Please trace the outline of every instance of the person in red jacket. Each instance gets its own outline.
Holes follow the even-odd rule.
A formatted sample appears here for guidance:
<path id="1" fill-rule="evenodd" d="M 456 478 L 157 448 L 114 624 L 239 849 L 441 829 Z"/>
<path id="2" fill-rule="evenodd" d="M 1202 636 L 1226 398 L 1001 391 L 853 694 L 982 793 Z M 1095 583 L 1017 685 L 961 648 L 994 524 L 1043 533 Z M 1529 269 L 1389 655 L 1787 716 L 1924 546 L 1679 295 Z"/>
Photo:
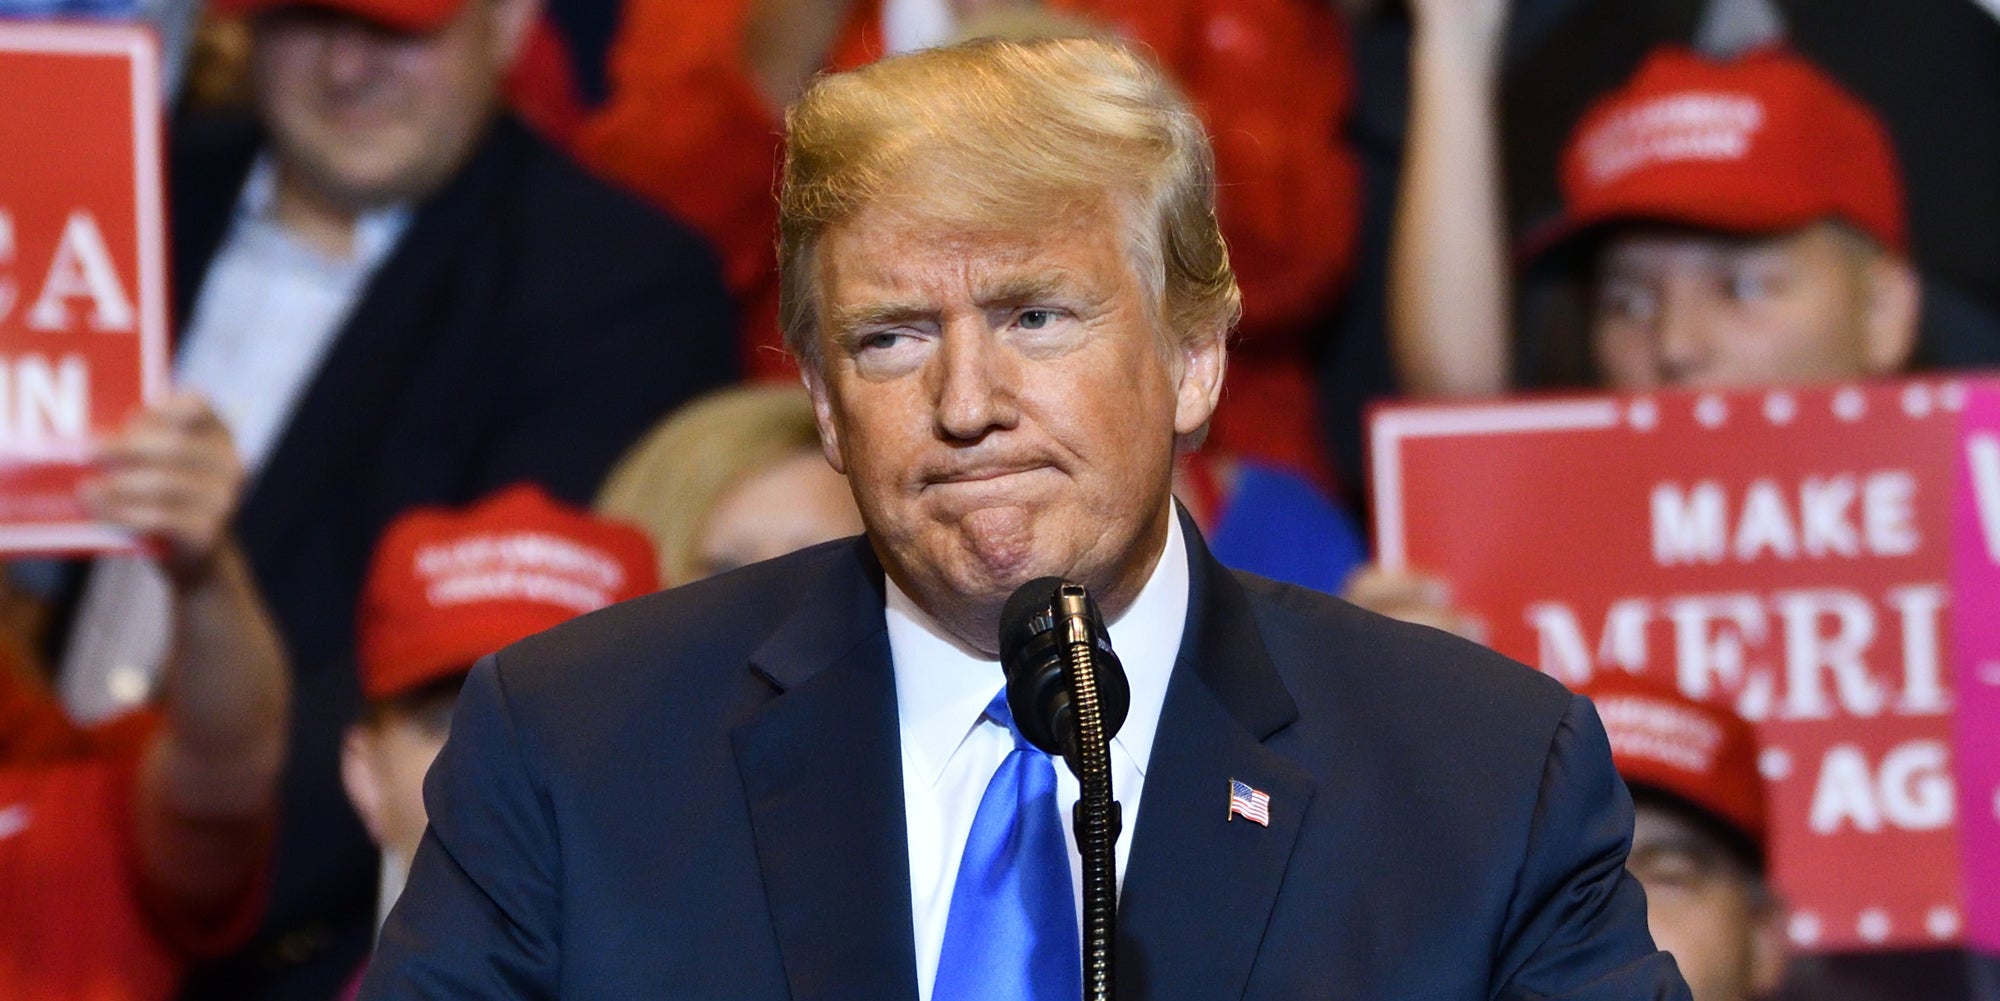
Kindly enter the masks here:
<path id="1" fill-rule="evenodd" d="M 161 693 L 149 708 L 88 729 L 72 724 L 31 666 L 20 655 L 0 657 L 0 1001 L 166 1001 L 192 961 L 234 948 L 255 929 L 285 741 L 289 684 L 282 645 L 226 527 L 240 495 L 243 474 L 227 429 L 205 402 L 186 394 L 146 412 L 100 456 L 101 471 L 82 496 L 93 516 L 152 539 L 173 590 L 175 639 Z"/>
<path id="2" fill-rule="evenodd" d="M 701 3 L 630 3 L 610 60 L 611 97 L 575 137 L 580 156 L 598 172 L 645 194 L 700 230 L 719 248 L 731 287 L 745 311 L 745 364 L 762 377 L 792 374 L 778 341 L 775 184 L 782 110 L 819 71 L 852 69 L 887 54 L 985 32 L 998 15 L 1034 6 L 1074 26 L 1108 31 L 1144 44 L 1192 98 L 1212 134 L 1220 184 L 1218 215 L 1243 292 L 1242 340 L 1232 351 L 1228 395 L 1210 436 L 1213 447 L 1323 475 L 1327 464 L 1317 428 L 1307 333 L 1347 278 L 1359 216 L 1358 169 L 1342 137 L 1351 83 L 1343 30 L 1325 3 L 1312 0 L 1007 0 L 711 0 Z"/>

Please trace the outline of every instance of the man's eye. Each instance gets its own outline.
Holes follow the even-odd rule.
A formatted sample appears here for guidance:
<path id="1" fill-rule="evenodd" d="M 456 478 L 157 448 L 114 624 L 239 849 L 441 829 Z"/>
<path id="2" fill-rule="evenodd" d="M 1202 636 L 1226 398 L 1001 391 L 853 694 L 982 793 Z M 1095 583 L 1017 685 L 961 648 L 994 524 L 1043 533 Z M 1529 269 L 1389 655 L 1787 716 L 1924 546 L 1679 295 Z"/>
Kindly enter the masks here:
<path id="1" fill-rule="evenodd" d="M 1763 270 L 1744 268 L 1735 270 L 1727 277 L 1726 290 L 1731 299 L 1743 302 L 1753 301 L 1769 297 L 1777 291 L 1780 283 L 1778 277 Z"/>
<path id="2" fill-rule="evenodd" d="M 1039 330 L 1045 328 L 1057 318 L 1054 311 L 1046 309 L 1029 309 L 1021 312 L 1018 316 L 1016 322 L 1022 329 L 1031 330 Z"/>
<path id="3" fill-rule="evenodd" d="M 858 341 L 858 347 L 863 350 L 881 350 L 896 347 L 907 335 L 899 331 L 890 330 L 877 332 L 865 335 Z"/>
<path id="4" fill-rule="evenodd" d="M 1656 311 L 1653 296 L 1644 287 L 1628 284 L 1606 284 L 1599 297 L 1598 308 L 1601 314 L 1607 318 L 1639 322 L 1649 321 Z"/>
<path id="5" fill-rule="evenodd" d="M 1664 849 L 1636 850 L 1628 859 L 1627 869 L 1651 892 L 1670 890 L 1694 891 L 1706 885 L 1720 874 L 1724 866 L 1721 859 L 1708 853 L 1681 848 Z"/>

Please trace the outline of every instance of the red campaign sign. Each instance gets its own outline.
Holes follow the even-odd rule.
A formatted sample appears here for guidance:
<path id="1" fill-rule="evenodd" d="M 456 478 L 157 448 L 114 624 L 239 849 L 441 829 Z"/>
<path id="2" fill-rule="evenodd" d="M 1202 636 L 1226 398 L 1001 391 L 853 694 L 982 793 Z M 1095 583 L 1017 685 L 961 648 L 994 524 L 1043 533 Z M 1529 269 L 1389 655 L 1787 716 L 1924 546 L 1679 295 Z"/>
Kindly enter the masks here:
<path id="1" fill-rule="evenodd" d="M 125 25 L 0 22 L 0 93 L 7 95 L 0 121 L 0 297 L 0 552 L 131 549 L 130 537 L 87 520 L 74 498 L 77 481 L 88 473 L 91 451 L 145 404 L 159 398 L 166 386 L 167 318 L 157 45 L 149 30 Z"/>
<path id="2" fill-rule="evenodd" d="M 1818 951 L 2000 942 L 2000 587 L 2000 379 L 1925 379 L 1815 388 L 1520 399 L 1493 403 L 1379 407 L 1370 425 L 1379 560 L 1442 575 L 1493 647 L 1575 685 L 1602 671 L 1644 675 L 1735 708 L 1758 725 L 1772 821 L 1773 878 L 1790 906 L 1788 933 L 1797 947 Z"/>

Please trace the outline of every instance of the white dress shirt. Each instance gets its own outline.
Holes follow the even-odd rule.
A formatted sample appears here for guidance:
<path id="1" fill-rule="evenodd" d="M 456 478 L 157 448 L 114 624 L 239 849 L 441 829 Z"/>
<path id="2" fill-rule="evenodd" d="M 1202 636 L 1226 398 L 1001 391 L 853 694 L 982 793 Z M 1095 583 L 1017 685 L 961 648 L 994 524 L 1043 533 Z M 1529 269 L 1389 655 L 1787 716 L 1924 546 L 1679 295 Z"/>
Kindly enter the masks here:
<path id="1" fill-rule="evenodd" d="M 1009 731 L 983 714 L 1005 680 L 999 663 L 965 647 L 940 629 L 892 580 L 887 583 L 886 617 L 898 701 L 917 976 L 921 1001 L 931 998 L 960 858 L 985 789 L 1014 744 Z M 1112 740 L 1112 792 L 1121 805 L 1123 826 L 1115 851 L 1122 884 L 1154 734 L 1185 625 L 1190 587 L 1186 550 L 1177 517 L 1170 517 L 1168 538 L 1158 563 L 1130 609 L 1107 627 L 1132 689 L 1129 716 Z M 1081 924 L 1081 865 L 1069 816 L 1080 790 L 1077 779 L 1059 758 L 1055 763 L 1058 805 L 1070 857 L 1079 928 Z"/>
<path id="2" fill-rule="evenodd" d="M 370 279 L 398 242 L 412 214 L 402 205 L 364 213 L 355 223 L 351 255 L 333 259 L 293 238 L 275 217 L 276 167 L 267 154 L 254 163 L 235 204 L 230 229 L 208 272 L 184 330 L 176 363 L 176 384 L 203 392 L 230 430 L 244 466 L 253 476 L 264 465 Z M 81 599 L 61 673 L 60 695 L 68 712 L 79 722 L 94 722 L 129 710 L 149 697 L 163 668 L 171 633 L 171 593 L 166 579 L 150 561 L 130 555 L 99 558 Z"/>
<path id="3" fill-rule="evenodd" d="M 411 213 L 405 205 L 364 212 L 355 222 L 351 255 L 333 258 L 295 239 L 275 217 L 276 167 L 266 154 L 254 165 L 240 193 L 230 230 L 206 276 L 189 316 L 176 361 L 177 382 L 207 395 L 231 431 L 246 468 L 254 472 L 262 467 L 373 275 L 406 230 Z"/>

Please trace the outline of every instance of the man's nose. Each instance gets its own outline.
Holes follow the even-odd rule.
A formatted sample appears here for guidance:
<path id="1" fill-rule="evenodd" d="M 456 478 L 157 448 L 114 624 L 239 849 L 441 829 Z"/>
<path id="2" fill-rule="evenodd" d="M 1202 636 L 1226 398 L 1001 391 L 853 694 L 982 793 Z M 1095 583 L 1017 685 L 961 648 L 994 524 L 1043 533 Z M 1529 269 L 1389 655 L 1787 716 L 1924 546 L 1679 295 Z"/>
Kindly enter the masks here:
<path id="1" fill-rule="evenodd" d="M 1699 289 L 1669 286 L 1661 296 L 1656 324 L 1661 382 L 1671 385 L 1694 380 L 1707 368 L 1711 360 L 1718 319 L 1716 304 Z"/>
<path id="2" fill-rule="evenodd" d="M 1016 384 L 1020 372 L 1015 360 L 990 329 L 983 317 L 967 317 L 949 322 L 943 330 L 935 370 L 936 425 L 941 436 L 949 440 L 976 441 L 991 431 L 1012 428 L 1018 420 Z"/>
<path id="3" fill-rule="evenodd" d="M 380 42 L 368 28 L 357 24 L 341 23 L 329 27 L 322 56 L 322 71 L 326 80 L 335 87 L 348 88 L 364 84 L 373 76 L 379 56 Z"/>

